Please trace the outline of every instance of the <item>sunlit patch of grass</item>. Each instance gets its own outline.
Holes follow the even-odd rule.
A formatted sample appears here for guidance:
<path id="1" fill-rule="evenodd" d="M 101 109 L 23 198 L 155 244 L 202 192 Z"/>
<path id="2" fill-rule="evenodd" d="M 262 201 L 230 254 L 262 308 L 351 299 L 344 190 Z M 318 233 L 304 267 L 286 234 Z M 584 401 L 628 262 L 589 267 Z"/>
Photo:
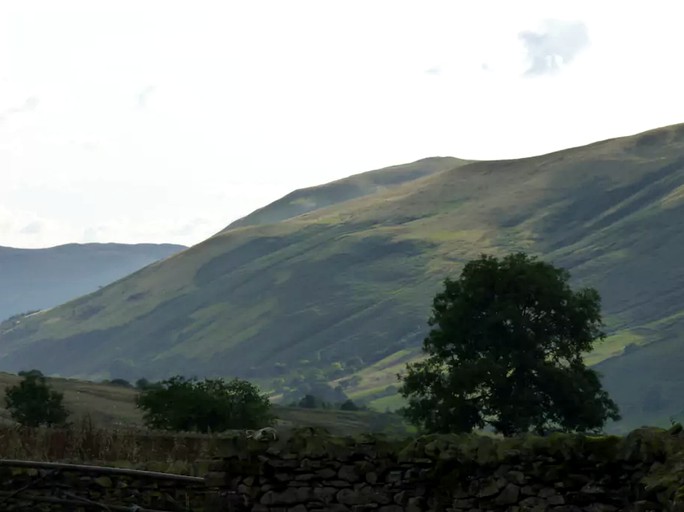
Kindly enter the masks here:
<path id="1" fill-rule="evenodd" d="M 680 205 L 684 200 L 684 185 L 681 185 L 673 190 L 661 200 L 661 206 L 664 208 L 673 208 Z"/>
<path id="2" fill-rule="evenodd" d="M 594 350 L 584 357 L 585 364 L 589 366 L 595 365 L 608 358 L 621 355 L 627 345 L 631 344 L 640 345 L 645 342 L 644 337 L 629 331 L 620 331 L 619 333 L 606 337 L 606 339 L 594 345 Z"/>
<path id="3" fill-rule="evenodd" d="M 389 411 L 393 412 L 398 410 L 406 405 L 406 401 L 399 393 L 379 398 L 368 402 L 367 405 L 372 409 L 380 412 Z"/>

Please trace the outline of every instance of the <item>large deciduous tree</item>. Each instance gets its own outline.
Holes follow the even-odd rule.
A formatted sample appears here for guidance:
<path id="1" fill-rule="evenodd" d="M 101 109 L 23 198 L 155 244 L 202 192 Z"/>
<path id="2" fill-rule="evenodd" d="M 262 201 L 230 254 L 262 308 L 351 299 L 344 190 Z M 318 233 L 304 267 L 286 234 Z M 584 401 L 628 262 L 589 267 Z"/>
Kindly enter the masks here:
<path id="1" fill-rule="evenodd" d="M 458 280 L 446 279 L 443 290 L 436 295 L 429 324 L 432 328 L 422 346 L 427 359 L 407 366 L 400 392 L 409 401 L 403 412 L 410 421 L 430 432 L 468 432 L 489 424 L 498 432 L 508 436 L 529 431 L 544 433 L 551 429 L 570 431 L 599 431 L 608 419 L 620 419 L 617 406 L 603 389 L 597 373 L 584 365 L 583 355 L 604 339 L 598 292 L 590 287 L 572 291 L 567 271 L 522 253 L 515 253 L 502 258 L 484 255 L 466 264 Z"/>

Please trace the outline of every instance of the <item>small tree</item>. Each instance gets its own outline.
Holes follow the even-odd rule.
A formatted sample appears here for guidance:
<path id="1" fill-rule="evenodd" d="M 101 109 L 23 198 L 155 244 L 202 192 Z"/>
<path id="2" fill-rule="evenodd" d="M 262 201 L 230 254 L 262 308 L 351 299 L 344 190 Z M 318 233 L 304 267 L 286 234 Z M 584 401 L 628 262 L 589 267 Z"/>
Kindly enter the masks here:
<path id="1" fill-rule="evenodd" d="M 410 421 L 428 431 L 445 432 L 469 432 L 488 423 L 506 436 L 531 430 L 542 433 L 554 428 L 570 431 L 599 431 L 608 419 L 619 420 L 618 408 L 601 386 L 597 373 L 585 367 L 582 355 L 592 349 L 594 342 L 603 340 L 599 293 L 593 289 L 570 290 L 568 272 L 518 252 L 500 259 L 484 255 L 465 266 L 458 280 L 445 279 L 443 290 L 435 297 L 429 325 L 433 327 L 424 342 L 423 350 L 429 356 L 423 361 L 408 365 L 400 392 L 409 402 L 403 413 Z"/>
<path id="2" fill-rule="evenodd" d="M 41 371 L 36 369 L 32 369 L 27 371 L 28 370 L 19 371 L 18 374 L 19 376 L 24 377 L 31 376 L 42 377 L 44 376 L 42 372 Z"/>
<path id="3" fill-rule="evenodd" d="M 144 422 L 149 428 L 180 431 L 197 430 L 203 432 L 219 432 L 231 429 L 261 428 L 272 423 L 271 406 L 267 396 L 260 393 L 257 387 L 248 382 L 237 379 L 226 381 L 221 379 L 198 381 L 194 379 L 187 379 L 181 376 L 176 376 L 143 389 L 137 400 L 137 406 L 144 410 Z"/>
<path id="4" fill-rule="evenodd" d="M 325 408 L 326 406 L 325 402 L 319 398 L 315 396 L 310 394 L 306 394 L 298 403 L 298 407 L 305 408 L 313 409 L 320 408 Z"/>
<path id="5" fill-rule="evenodd" d="M 6 407 L 10 413 L 11 417 L 22 425 L 32 427 L 37 427 L 41 425 L 54 426 L 63 425 L 67 420 L 69 413 L 63 405 L 63 394 L 51 389 L 40 372 L 34 370 L 23 375 L 23 380 L 17 385 L 6 389 L 5 396 Z"/>
<path id="6" fill-rule="evenodd" d="M 349 411 L 358 411 L 359 407 L 350 399 L 349 399 L 344 402 L 340 404 L 340 410 Z"/>

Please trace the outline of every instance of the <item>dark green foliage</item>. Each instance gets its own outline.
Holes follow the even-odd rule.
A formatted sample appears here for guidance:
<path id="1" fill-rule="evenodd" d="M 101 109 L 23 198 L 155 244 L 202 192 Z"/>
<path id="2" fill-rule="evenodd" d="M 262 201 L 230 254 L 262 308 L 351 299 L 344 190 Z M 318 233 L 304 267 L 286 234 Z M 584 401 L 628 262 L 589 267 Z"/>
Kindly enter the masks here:
<path id="1" fill-rule="evenodd" d="M 145 378 L 139 378 L 135 383 L 135 388 L 139 390 L 158 389 L 162 389 L 163 387 L 161 382 L 152 382 Z"/>
<path id="2" fill-rule="evenodd" d="M 207 379 L 202 381 L 176 376 L 152 386 L 147 386 L 137 398 L 137 406 L 144 410 L 144 422 L 150 428 L 179 431 L 219 432 L 232 429 L 262 428 L 272 423 L 271 405 L 267 397 L 259 392 L 258 388 L 249 382 L 238 379 L 226 381 L 222 379 Z"/>
<path id="3" fill-rule="evenodd" d="M 349 411 L 358 411 L 360 408 L 350 399 L 341 404 L 340 406 L 340 410 Z"/>
<path id="4" fill-rule="evenodd" d="M 36 427 L 41 425 L 58 426 L 65 424 L 69 414 L 63 405 L 63 394 L 51 389 L 40 372 L 36 370 L 28 372 L 22 372 L 24 379 L 18 384 L 5 390 L 5 398 L 6 406 L 12 418 L 23 426 Z"/>
<path id="5" fill-rule="evenodd" d="M 111 385 L 130 388 L 133 387 L 130 382 L 124 379 L 118 378 L 114 379 L 113 379 L 108 383 Z"/>
<path id="6" fill-rule="evenodd" d="M 307 394 L 298 402 L 297 406 L 299 407 L 312 409 L 321 408 L 330 408 L 328 403 L 315 396 L 310 394 Z"/>
<path id="7" fill-rule="evenodd" d="M 138 389 L 143 390 L 149 387 L 150 383 L 148 379 L 144 378 L 139 378 L 135 383 L 135 387 Z"/>
<path id="8" fill-rule="evenodd" d="M 40 370 L 34 369 L 27 371 L 26 370 L 17 372 L 19 373 L 17 374 L 22 377 L 34 376 L 37 377 L 44 377 L 43 373 Z"/>
<path id="9" fill-rule="evenodd" d="M 573 291 L 568 284 L 569 272 L 518 252 L 500 259 L 484 255 L 465 266 L 458 280 L 445 279 L 443 290 L 434 298 L 432 315 L 429 321 L 432 330 L 424 341 L 423 351 L 429 356 L 424 361 L 408 365 L 400 392 L 409 402 L 403 413 L 412 422 L 429 431 L 442 432 L 469 432 L 488 424 L 506 436 L 531 430 L 541 433 L 553 428 L 569 431 L 595 431 L 601 429 L 608 419 L 619 419 L 618 408 L 601 386 L 597 373 L 585 367 L 582 356 L 605 336 L 601 329 L 600 298 L 597 291 L 589 288 Z"/>
<path id="10" fill-rule="evenodd" d="M 307 407 L 312 408 L 308 405 L 304 406 L 299 405 L 301 401 L 308 395 L 315 397 L 320 403 L 314 406 L 314 408 L 323 407 L 323 403 L 330 405 L 344 402 L 349 398 L 340 386 L 332 388 L 328 382 L 322 378 L 309 375 L 301 375 L 291 379 L 286 387 L 291 389 L 284 391 L 283 398 L 284 403 L 291 403 L 295 406 Z"/>

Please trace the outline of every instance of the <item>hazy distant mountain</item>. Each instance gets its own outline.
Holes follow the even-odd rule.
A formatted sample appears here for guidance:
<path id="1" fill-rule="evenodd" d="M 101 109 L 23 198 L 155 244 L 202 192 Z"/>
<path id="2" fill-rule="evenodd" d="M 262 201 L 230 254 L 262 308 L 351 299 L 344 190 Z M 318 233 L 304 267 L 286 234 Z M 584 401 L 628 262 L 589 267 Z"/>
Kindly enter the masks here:
<path id="1" fill-rule="evenodd" d="M 408 180 L 386 186 L 367 185 L 365 193 L 324 197 L 341 183 L 296 192 L 235 223 L 209 240 L 85 297 L 13 324 L 0 325 L 0 370 L 15 370 L 32 367 L 69 376 L 157 378 L 177 373 L 267 378 L 282 392 L 304 374 L 323 376 L 335 384 L 353 375 L 345 391 L 352 398 L 374 396 L 396 381 L 396 372 L 419 353 L 432 300 L 446 275 L 457 276 L 465 262 L 485 252 L 499 255 L 523 249 L 570 270 L 575 284 L 596 287 L 602 295 L 609 339 L 586 359 L 602 371 L 607 388 L 623 409 L 625 428 L 647 422 L 664 422 L 684 411 L 684 229 L 684 125 L 678 125 L 526 159 L 472 162 L 431 159 L 410 164 L 417 172 Z M 364 180 L 376 181 L 372 172 Z"/>
<path id="2" fill-rule="evenodd" d="M 53 307 L 98 289 L 132 273 L 156 261 L 163 259 L 184 249 L 184 246 L 169 244 L 70 244 L 44 249 L 19 249 L 0 246 L 0 321 L 17 314 L 29 311 Z"/>

